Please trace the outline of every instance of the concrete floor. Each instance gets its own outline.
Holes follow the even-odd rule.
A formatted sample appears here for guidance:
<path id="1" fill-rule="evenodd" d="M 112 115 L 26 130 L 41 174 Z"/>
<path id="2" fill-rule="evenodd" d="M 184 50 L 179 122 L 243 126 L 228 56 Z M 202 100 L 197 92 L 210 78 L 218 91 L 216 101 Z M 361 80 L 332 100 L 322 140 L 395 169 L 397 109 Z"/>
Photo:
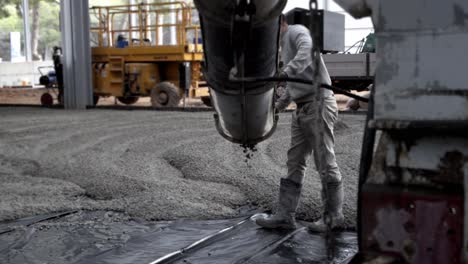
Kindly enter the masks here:
<path id="1" fill-rule="evenodd" d="M 28 216 L 73 209 L 120 211 L 132 216 L 148 220 L 195 219 L 219 219 L 238 216 L 240 207 L 251 206 L 266 210 L 273 208 L 277 198 L 279 178 L 286 173 L 286 153 L 289 143 L 290 113 L 281 114 L 277 132 L 269 139 L 259 145 L 251 160 L 246 164 L 242 148 L 226 141 L 216 133 L 211 112 L 196 113 L 180 112 L 91 110 L 83 111 L 71 111 L 37 108 L 4 108 L 0 109 L 0 213 L 0 221 L 15 219 Z M 336 130 L 336 150 L 338 162 L 345 181 L 345 214 L 348 227 L 355 227 L 357 182 L 360 148 L 365 116 L 342 114 Z M 319 216 L 321 203 L 319 198 L 320 186 L 315 169 L 310 169 L 306 178 L 302 201 L 299 210 L 299 218 L 309 220 Z"/>

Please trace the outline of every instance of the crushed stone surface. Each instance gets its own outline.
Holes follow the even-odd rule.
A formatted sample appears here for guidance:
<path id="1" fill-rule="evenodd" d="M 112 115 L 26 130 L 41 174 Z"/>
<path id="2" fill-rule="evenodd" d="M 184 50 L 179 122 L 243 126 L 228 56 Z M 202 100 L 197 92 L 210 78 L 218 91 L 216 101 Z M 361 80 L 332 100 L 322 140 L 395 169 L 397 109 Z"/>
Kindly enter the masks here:
<path id="1" fill-rule="evenodd" d="M 238 216 L 241 207 L 253 206 L 263 210 L 273 210 L 276 203 L 280 177 L 286 174 L 286 154 L 290 141 L 290 113 L 281 114 L 276 133 L 269 139 L 257 145 L 257 150 L 246 163 L 242 147 L 224 140 L 215 130 L 212 112 L 191 113 L 187 112 L 124 111 L 100 110 L 72 111 L 37 108 L 14 108 L 2 107 L 0 113 L 0 222 L 29 216 L 76 209 L 85 210 L 102 210 L 124 212 L 130 216 L 151 220 L 194 219 L 218 219 Z M 348 227 L 355 227 L 358 166 L 365 116 L 342 114 L 336 128 L 336 155 L 345 183 L 345 204 L 344 211 Z M 310 159 L 298 217 L 305 220 L 312 220 L 320 215 L 321 209 L 319 178 Z"/>

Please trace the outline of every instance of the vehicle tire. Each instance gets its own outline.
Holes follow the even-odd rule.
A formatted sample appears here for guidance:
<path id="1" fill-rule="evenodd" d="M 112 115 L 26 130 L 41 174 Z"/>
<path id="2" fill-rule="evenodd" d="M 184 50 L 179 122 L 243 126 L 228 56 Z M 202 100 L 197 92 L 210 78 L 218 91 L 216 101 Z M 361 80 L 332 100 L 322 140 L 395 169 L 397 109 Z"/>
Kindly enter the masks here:
<path id="1" fill-rule="evenodd" d="M 178 106 L 181 99 L 181 94 L 180 96 L 179 88 L 174 85 L 174 84 L 167 82 L 162 82 L 158 84 L 151 90 L 151 103 L 153 107 L 176 107 Z"/>
<path id="2" fill-rule="evenodd" d="M 127 105 L 131 105 L 136 103 L 138 101 L 139 97 L 137 96 L 120 96 L 122 97 L 117 97 L 117 100 L 123 104 Z"/>
<path id="3" fill-rule="evenodd" d="M 46 106 L 52 106 L 54 101 L 54 100 L 51 94 L 49 93 L 46 93 L 42 94 L 42 95 L 40 99 L 41 103 L 41 105 Z"/>
<path id="4" fill-rule="evenodd" d="M 204 104 L 209 107 L 213 107 L 212 103 L 211 98 L 210 96 L 202 96 L 201 99 Z"/>
<path id="5" fill-rule="evenodd" d="M 50 80 L 48 76 L 43 75 L 43 77 L 42 75 L 39 79 L 39 84 L 40 84 L 48 88 L 49 86 L 50 88 L 51 84 Z"/>

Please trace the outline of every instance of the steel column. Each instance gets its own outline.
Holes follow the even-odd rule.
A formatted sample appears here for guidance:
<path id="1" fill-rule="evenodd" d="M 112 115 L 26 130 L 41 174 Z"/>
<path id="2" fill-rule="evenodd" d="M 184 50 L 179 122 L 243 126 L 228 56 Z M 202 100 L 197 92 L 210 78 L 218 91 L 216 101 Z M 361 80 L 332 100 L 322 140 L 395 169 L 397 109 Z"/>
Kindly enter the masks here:
<path id="1" fill-rule="evenodd" d="M 91 69 L 91 60 L 89 16 L 89 5 L 88 0 L 77 1 L 71 0 L 61 0 L 61 25 L 62 37 L 63 59 L 64 85 L 64 105 L 66 109 L 86 109 L 86 106 L 93 104 L 92 92 Z"/>

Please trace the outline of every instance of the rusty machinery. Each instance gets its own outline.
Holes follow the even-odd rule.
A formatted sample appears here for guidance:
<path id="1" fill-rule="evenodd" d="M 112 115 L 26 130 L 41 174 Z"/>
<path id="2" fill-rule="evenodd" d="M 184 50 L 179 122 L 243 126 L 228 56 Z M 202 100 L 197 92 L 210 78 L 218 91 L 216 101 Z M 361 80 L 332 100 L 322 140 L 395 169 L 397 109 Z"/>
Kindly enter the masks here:
<path id="1" fill-rule="evenodd" d="M 466 196 L 468 169 L 468 91 L 467 78 L 464 72 L 468 63 L 468 56 L 464 50 L 468 41 L 468 2 L 458 0 L 439 1 L 431 0 L 417 0 L 409 2 L 403 0 L 385 1 L 337 1 L 342 7 L 356 17 L 371 16 L 374 24 L 377 45 L 376 54 L 377 67 L 371 105 L 365 132 L 360 172 L 358 204 L 360 261 L 381 259 L 394 263 L 467 263 L 467 236 Z M 380 133 L 376 152 L 373 151 L 376 131 Z"/>
<path id="2" fill-rule="evenodd" d="M 395 1 L 363 0 L 334 0 L 355 17 L 371 16 L 375 27 L 376 39 L 376 76 L 366 123 L 359 180 L 358 213 L 359 254 L 353 259 L 355 263 L 462 263 L 468 262 L 468 235 L 466 190 L 468 186 L 468 83 L 465 72 L 468 67 L 468 55 L 465 51 L 468 40 L 468 2 L 460 0 L 437 1 L 433 0 Z M 220 134 L 234 142 L 246 144 L 260 142 L 273 133 L 276 121 L 273 104 L 273 81 L 295 81 L 314 84 L 312 81 L 273 77 L 277 68 L 278 40 L 278 18 L 287 1 L 255 0 L 210 1 L 195 0 L 201 19 L 206 62 L 205 69 L 216 111 L 215 122 Z M 378 139 L 377 149 L 373 144 Z"/>
<path id="3" fill-rule="evenodd" d="M 158 107 L 172 107 L 177 106 L 183 96 L 209 98 L 209 93 L 202 76 L 200 69 L 201 62 L 203 58 L 203 48 L 200 38 L 200 32 L 195 9 L 184 2 L 167 2 L 163 3 L 111 6 L 101 6 L 91 7 L 91 12 L 94 16 L 91 21 L 91 35 L 94 40 L 95 44 L 92 48 L 93 82 L 95 98 L 101 96 L 114 96 L 123 104 L 133 104 L 142 96 L 151 96 L 152 105 Z"/>

